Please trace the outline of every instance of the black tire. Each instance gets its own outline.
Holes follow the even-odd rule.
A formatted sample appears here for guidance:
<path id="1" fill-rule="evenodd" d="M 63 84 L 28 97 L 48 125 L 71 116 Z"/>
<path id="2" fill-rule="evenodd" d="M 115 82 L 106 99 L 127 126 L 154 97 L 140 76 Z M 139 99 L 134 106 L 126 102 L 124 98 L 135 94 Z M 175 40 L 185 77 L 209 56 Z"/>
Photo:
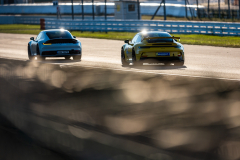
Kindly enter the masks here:
<path id="1" fill-rule="evenodd" d="M 40 61 L 45 61 L 45 57 L 39 56 L 37 56 L 37 59 Z"/>
<path id="2" fill-rule="evenodd" d="M 126 63 L 125 55 L 123 49 L 121 49 L 121 58 L 122 66 L 126 66 L 130 64 L 127 62 Z"/>
<path id="3" fill-rule="evenodd" d="M 75 55 L 77 56 L 73 56 L 73 60 L 81 60 L 81 55 Z"/>
<path id="4" fill-rule="evenodd" d="M 42 57 L 40 54 L 39 46 L 37 44 L 37 60 L 42 61 L 46 60 L 45 59 L 45 57 Z"/>
<path id="5" fill-rule="evenodd" d="M 166 66 L 171 66 L 171 63 L 167 62 L 163 64 Z"/>
<path id="6" fill-rule="evenodd" d="M 174 63 L 175 66 L 183 66 L 184 65 L 184 61 L 182 61 Z"/>
<path id="7" fill-rule="evenodd" d="M 143 64 L 144 63 L 140 61 L 136 61 L 136 57 L 134 49 L 132 52 L 132 62 L 134 66 L 142 66 Z"/>
<path id="8" fill-rule="evenodd" d="M 35 57 L 31 55 L 31 52 L 29 44 L 28 47 L 28 56 L 29 60 L 33 60 L 34 58 Z"/>
<path id="9" fill-rule="evenodd" d="M 67 56 L 66 55 L 65 60 L 70 60 L 71 56 Z"/>

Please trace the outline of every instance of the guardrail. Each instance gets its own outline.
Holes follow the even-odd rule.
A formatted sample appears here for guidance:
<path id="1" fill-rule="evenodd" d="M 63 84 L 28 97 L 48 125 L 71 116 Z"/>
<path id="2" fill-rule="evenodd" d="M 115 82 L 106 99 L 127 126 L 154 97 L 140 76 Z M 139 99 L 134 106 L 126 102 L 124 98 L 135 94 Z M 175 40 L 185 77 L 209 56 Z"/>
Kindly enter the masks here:
<path id="1" fill-rule="evenodd" d="M 240 23 L 222 22 L 196 22 L 188 21 L 167 21 L 133 20 L 106 20 L 99 19 L 93 20 L 84 20 L 78 19 L 74 20 L 68 19 L 60 19 L 60 20 L 52 18 L 45 18 L 45 29 L 49 29 L 64 28 L 69 30 L 92 31 L 100 31 L 102 32 L 115 31 L 138 32 L 144 29 L 151 31 L 162 31 L 169 32 L 175 34 L 204 34 L 226 36 L 240 36 Z M 41 17 L 13 16 L 1 16 L 0 19 L 4 20 L 5 18 L 12 22 L 8 24 L 40 24 Z"/>
<path id="2" fill-rule="evenodd" d="M 15 17 L 15 23 L 18 24 L 40 24 L 40 22 L 41 16 L 18 16 L 20 17 Z"/>
<path id="3" fill-rule="evenodd" d="M 12 23 L 21 24 L 40 24 L 40 19 L 48 19 L 57 20 L 57 16 L 56 15 L 52 16 L 0 16 L 0 21 L 2 17 L 9 19 L 9 17 L 14 17 L 14 23 L 12 20 Z M 64 15 L 63 14 L 62 19 L 67 20 L 72 20 L 72 16 L 70 15 Z M 98 20 L 104 20 L 104 16 L 95 16 L 95 19 Z M 92 20 L 92 16 L 87 15 L 83 17 L 87 20 L 91 20 L 90 21 Z M 82 17 L 78 15 L 74 17 L 76 19 L 74 20 L 81 21 L 82 19 Z M 109 16 L 107 17 L 108 21 L 110 19 L 114 19 L 114 16 Z"/>
<path id="4" fill-rule="evenodd" d="M 240 23 L 233 23 L 211 22 L 198 22 L 176 21 L 160 21 L 126 20 L 123 21 L 119 20 L 106 20 L 108 21 L 102 20 L 83 20 L 79 21 L 75 20 L 63 20 L 45 19 L 45 25 L 46 29 L 53 29 L 62 28 L 70 30 L 91 31 L 103 31 L 101 32 L 116 31 L 137 32 L 142 30 L 155 31 L 163 31 L 178 34 L 207 34 L 211 35 L 230 36 L 240 36 Z"/>

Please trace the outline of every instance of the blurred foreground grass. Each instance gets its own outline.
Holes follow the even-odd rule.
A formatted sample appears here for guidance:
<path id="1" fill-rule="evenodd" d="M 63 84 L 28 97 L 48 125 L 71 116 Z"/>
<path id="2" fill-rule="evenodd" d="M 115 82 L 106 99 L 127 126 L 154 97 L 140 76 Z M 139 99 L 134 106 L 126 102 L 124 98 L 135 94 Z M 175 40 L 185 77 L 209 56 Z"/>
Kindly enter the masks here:
<path id="1" fill-rule="evenodd" d="M 187 35 L 181 34 L 174 34 L 175 38 L 177 36 L 181 37 L 181 42 L 182 44 L 201 45 L 218 46 L 225 47 L 233 47 L 240 48 L 240 37 L 227 36 L 221 37 L 222 36 L 204 35 L 199 35 L 191 34 Z M 101 32 L 87 32 L 75 31 L 71 31 L 71 32 L 74 36 L 81 37 L 89 38 L 110 39 L 119 40 L 132 39 L 133 37 L 136 33 L 132 32 L 107 32 L 109 33 Z M 36 34 L 36 35 L 41 31 L 39 25 L 26 25 L 20 24 L 18 25 L 0 25 L 0 32 L 3 33 L 9 33 L 28 34 Z"/>

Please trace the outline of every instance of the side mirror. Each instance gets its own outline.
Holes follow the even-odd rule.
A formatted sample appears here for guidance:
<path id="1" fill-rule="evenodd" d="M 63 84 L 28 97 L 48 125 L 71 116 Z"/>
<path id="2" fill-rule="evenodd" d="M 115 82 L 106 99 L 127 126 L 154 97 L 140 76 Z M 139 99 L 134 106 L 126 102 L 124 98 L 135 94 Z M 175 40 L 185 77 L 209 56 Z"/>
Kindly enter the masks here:
<path id="1" fill-rule="evenodd" d="M 178 42 L 178 39 L 173 39 L 177 42 Z"/>
<path id="2" fill-rule="evenodd" d="M 129 40 L 125 40 L 124 43 L 129 43 Z"/>
<path id="3" fill-rule="evenodd" d="M 30 40 L 34 40 L 34 37 L 31 37 Z"/>
<path id="4" fill-rule="evenodd" d="M 76 38 L 76 36 L 73 36 L 73 38 Z"/>
<path id="5" fill-rule="evenodd" d="M 173 37 L 172 35 L 174 41 L 175 40 L 177 43 L 177 39 L 174 39 L 174 35 Z"/>

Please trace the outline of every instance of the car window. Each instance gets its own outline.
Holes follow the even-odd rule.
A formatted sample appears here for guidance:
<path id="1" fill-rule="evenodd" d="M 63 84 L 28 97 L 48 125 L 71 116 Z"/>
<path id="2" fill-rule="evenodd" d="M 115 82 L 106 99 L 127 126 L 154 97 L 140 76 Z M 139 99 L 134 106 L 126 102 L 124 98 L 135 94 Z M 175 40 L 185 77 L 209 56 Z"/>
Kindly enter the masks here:
<path id="1" fill-rule="evenodd" d="M 154 33 L 149 33 L 144 36 L 147 37 L 170 37 L 172 36 L 168 33 L 162 32 L 163 33 L 156 32 L 152 32 Z"/>
<path id="2" fill-rule="evenodd" d="M 40 38 L 42 34 L 42 32 L 40 32 L 36 39 L 37 40 L 42 39 Z"/>
<path id="3" fill-rule="evenodd" d="M 136 36 L 132 39 L 132 43 L 136 43 L 136 41 L 138 37 L 138 35 L 134 35 Z"/>
<path id="4" fill-rule="evenodd" d="M 40 39 L 44 39 L 44 33 L 42 33 L 40 37 Z"/>
<path id="5" fill-rule="evenodd" d="M 146 37 L 151 37 L 149 38 L 154 37 L 173 37 L 168 33 L 164 32 L 158 33 L 160 32 L 151 32 L 153 33 L 149 33 L 143 36 Z M 173 42 L 173 39 L 150 39 L 152 40 L 148 40 L 147 39 L 148 43 L 163 42 Z"/>
<path id="6" fill-rule="evenodd" d="M 140 34 L 137 38 L 136 43 L 140 43 L 141 42 L 141 38 Z"/>
<path id="7" fill-rule="evenodd" d="M 49 39 L 73 39 L 72 35 L 67 31 L 50 31 L 46 32 L 46 34 L 47 35 Z"/>

